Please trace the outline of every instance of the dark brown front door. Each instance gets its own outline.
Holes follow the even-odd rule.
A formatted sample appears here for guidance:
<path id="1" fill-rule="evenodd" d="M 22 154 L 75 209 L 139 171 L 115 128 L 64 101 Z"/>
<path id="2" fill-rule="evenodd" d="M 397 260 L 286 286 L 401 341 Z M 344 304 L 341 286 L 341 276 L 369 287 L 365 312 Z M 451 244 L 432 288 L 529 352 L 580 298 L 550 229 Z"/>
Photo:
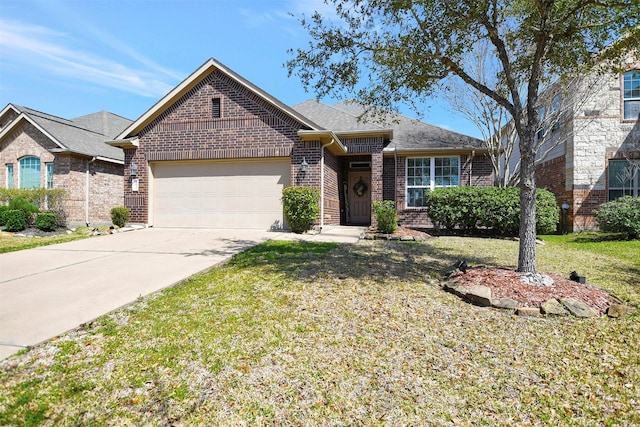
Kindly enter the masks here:
<path id="1" fill-rule="evenodd" d="M 366 224 L 370 224 L 371 220 L 371 173 L 368 171 L 354 171 L 349 173 L 348 188 L 349 218 L 347 218 L 348 223 L 361 225 Z"/>

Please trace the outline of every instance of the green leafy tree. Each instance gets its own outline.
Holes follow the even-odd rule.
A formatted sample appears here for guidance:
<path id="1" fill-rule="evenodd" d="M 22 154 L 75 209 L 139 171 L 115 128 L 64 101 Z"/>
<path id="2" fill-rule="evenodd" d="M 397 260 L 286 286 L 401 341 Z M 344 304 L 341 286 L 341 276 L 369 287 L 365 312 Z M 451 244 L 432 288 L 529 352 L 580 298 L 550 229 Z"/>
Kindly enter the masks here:
<path id="1" fill-rule="evenodd" d="M 398 111 L 399 104 L 407 104 L 417 110 L 417 106 L 442 85 L 446 77 L 454 76 L 475 90 L 491 98 L 507 110 L 512 119 L 518 139 L 520 158 L 520 242 L 518 271 L 536 272 L 535 171 L 536 148 L 535 135 L 539 128 L 538 99 L 546 84 L 557 78 L 590 70 L 598 64 L 617 64 L 623 52 L 638 48 L 640 4 L 637 0 L 458 0 L 326 0 L 334 6 L 335 14 L 328 17 L 316 12 L 311 17 L 302 17 L 301 22 L 312 38 L 307 48 L 292 51 L 292 58 L 287 64 L 290 74 L 295 74 L 321 98 L 325 96 L 350 97 L 364 104 L 375 106 L 369 114 L 375 117 L 379 110 Z M 494 85 L 473 78 L 474 50 L 487 45 L 498 66 Z"/>

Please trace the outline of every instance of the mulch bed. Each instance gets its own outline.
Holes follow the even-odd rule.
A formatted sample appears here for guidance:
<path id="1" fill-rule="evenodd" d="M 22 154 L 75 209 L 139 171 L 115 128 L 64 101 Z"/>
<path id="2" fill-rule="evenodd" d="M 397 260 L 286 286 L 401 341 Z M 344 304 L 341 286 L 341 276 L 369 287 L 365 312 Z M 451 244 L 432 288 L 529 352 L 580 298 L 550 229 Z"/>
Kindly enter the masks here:
<path id="1" fill-rule="evenodd" d="M 456 270 L 448 279 L 457 282 L 462 286 L 467 287 L 478 285 L 490 287 L 493 299 L 510 298 L 527 307 L 539 307 L 546 301 L 551 299 L 572 298 L 581 301 L 604 314 L 612 301 L 612 296 L 604 290 L 592 285 L 577 283 L 554 273 L 542 273 L 554 279 L 554 286 L 531 285 L 523 283 L 519 278 L 523 273 L 512 270 L 501 268 L 478 267 L 469 270 L 465 273 Z"/>

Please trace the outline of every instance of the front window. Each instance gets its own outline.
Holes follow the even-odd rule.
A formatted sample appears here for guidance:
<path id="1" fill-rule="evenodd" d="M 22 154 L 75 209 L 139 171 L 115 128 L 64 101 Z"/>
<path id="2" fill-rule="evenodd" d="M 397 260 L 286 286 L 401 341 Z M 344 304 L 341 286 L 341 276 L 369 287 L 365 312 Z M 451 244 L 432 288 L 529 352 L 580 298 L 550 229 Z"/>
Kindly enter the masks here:
<path id="1" fill-rule="evenodd" d="M 11 189 L 13 188 L 14 177 L 13 164 L 6 164 L 6 188 Z"/>
<path id="2" fill-rule="evenodd" d="M 625 195 L 628 195 L 634 197 L 639 197 L 640 163 L 638 162 L 632 162 L 625 160 L 611 160 L 609 163 L 608 175 L 609 189 L 609 200 L 614 200 Z"/>
<path id="3" fill-rule="evenodd" d="M 19 173 L 20 181 L 20 188 L 25 189 L 36 188 L 40 188 L 40 160 L 38 157 L 31 156 L 20 159 L 20 169 Z"/>
<path id="4" fill-rule="evenodd" d="M 49 189 L 53 189 L 54 166 L 54 163 L 46 163 L 46 188 Z"/>
<path id="5" fill-rule="evenodd" d="M 624 89 L 623 93 L 624 103 L 624 120 L 638 120 L 640 117 L 640 70 L 635 70 L 624 73 Z"/>
<path id="6" fill-rule="evenodd" d="M 425 157 L 421 158 L 407 158 L 407 193 L 406 197 L 407 201 L 407 207 L 422 207 L 425 205 L 424 196 L 426 190 L 431 190 L 441 187 L 449 187 L 458 186 L 460 181 L 460 166 L 459 157 Z"/>

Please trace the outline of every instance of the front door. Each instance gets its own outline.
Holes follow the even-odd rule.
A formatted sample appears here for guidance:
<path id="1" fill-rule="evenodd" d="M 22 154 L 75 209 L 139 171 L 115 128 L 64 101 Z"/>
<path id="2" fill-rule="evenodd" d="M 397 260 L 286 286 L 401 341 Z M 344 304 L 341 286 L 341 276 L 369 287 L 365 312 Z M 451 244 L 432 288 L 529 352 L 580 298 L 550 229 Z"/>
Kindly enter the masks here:
<path id="1" fill-rule="evenodd" d="M 371 220 L 371 175 L 370 171 L 353 171 L 349 173 L 347 196 L 348 194 L 349 212 L 349 218 L 347 218 L 349 224 L 362 225 L 370 224 Z"/>

